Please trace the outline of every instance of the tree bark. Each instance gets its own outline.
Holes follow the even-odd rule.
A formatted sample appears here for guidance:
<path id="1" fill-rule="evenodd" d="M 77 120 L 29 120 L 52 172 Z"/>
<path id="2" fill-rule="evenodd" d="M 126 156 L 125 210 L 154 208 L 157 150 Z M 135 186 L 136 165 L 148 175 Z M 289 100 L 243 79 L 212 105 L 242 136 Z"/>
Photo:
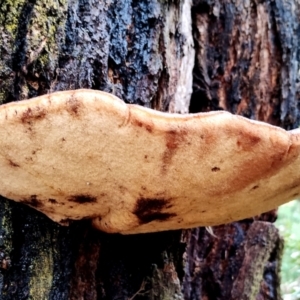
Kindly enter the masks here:
<path id="1" fill-rule="evenodd" d="M 83 88 L 99 89 L 115 94 L 125 101 L 163 111 L 185 113 L 222 109 L 289 129 L 299 126 L 299 107 L 297 101 L 299 93 L 298 73 L 299 39 L 299 5 L 296 1 L 279 0 L 260 2 L 255 0 L 231 1 L 149 0 L 131 1 L 105 0 L 101 1 L 83 0 L 58 1 L 46 0 L 21 0 L 17 1 L 3 0 L 0 4 L 0 103 L 22 100 L 56 91 Z M 0 204 L 0 299 L 220 299 L 280 299 L 279 270 L 283 243 L 273 223 L 276 218 L 276 211 L 250 219 L 213 228 L 213 232 L 204 228 L 128 236 L 98 232 L 92 228 L 88 220 L 73 222 L 68 228 L 57 225 L 33 209 L 2 198 Z"/>

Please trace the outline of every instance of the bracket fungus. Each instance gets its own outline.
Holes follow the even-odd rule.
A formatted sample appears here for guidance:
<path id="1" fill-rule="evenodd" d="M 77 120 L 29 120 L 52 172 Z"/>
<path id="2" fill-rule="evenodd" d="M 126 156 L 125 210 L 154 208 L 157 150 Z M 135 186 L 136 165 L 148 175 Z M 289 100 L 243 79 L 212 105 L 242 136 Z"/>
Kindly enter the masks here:
<path id="1" fill-rule="evenodd" d="M 104 231 L 128 234 L 216 225 L 231 222 L 263 213 L 297 197 L 300 192 L 300 130 L 287 131 L 258 121 L 253 121 L 225 112 L 215 112 L 186 115 L 168 114 L 134 105 L 128 105 L 111 94 L 89 90 L 77 90 L 49 94 L 34 99 L 2 105 L 0 109 L 0 170 L 3 175 L 0 179 L 0 194 L 9 199 L 24 203 L 40 211 L 56 222 L 65 223 L 69 220 L 91 218 L 95 227 Z"/>

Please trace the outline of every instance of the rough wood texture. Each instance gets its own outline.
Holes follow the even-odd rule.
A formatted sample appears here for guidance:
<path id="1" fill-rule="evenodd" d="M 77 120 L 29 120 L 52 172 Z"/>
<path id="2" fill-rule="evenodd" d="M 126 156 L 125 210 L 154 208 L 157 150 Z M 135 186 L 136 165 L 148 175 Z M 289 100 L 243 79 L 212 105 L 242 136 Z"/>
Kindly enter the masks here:
<path id="1" fill-rule="evenodd" d="M 195 1 L 192 9 L 196 54 L 196 59 L 194 71 L 194 90 L 190 108 L 192 112 L 196 111 L 216 109 L 224 109 L 254 119 L 260 120 L 289 129 L 298 127 L 300 120 L 299 107 L 297 101 L 299 94 L 299 86 L 297 76 L 299 68 L 298 62 L 299 58 L 299 2 L 287 0 L 266 1 L 262 2 L 258 1 L 224 2 L 218 1 L 213 3 L 205 1 Z"/>
<path id="2" fill-rule="evenodd" d="M 249 271 L 249 276 L 265 276 L 255 299 L 278 299 L 278 266 L 281 243 L 271 223 L 254 224 L 252 220 L 225 226 L 215 229 L 216 239 L 203 229 L 198 229 L 181 238 L 181 232 L 173 232 L 125 237 L 94 232 L 86 222 L 75 223 L 68 228 L 60 227 L 34 211 L 1 198 L 0 205 L 0 256 L 1 260 L 0 285 L 2 299 L 127 299 L 168 299 L 197 299 L 200 294 L 206 299 L 247 299 L 258 291 L 257 283 L 252 287 L 243 272 L 252 253 L 262 264 L 255 274 Z M 183 64 L 185 52 L 192 56 L 191 34 L 184 34 L 182 8 L 189 5 L 189 1 L 155 1 L 151 0 L 131 1 L 52 1 L 38 0 L 29 1 L 23 0 L 16 1 L 4 0 L 0 5 L 0 103 L 25 99 L 55 91 L 82 88 L 100 89 L 114 93 L 126 101 L 162 110 L 187 111 L 187 104 L 171 103 L 179 94 L 178 82 L 186 82 L 187 88 L 182 88 L 186 100 L 189 94 L 190 63 Z M 192 14 L 196 59 L 194 69 L 194 91 L 190 108 L 192 112 L 222 108 L 256 119 L 263 120 L 289 129 L 298 126 L 299 120 L 297 101 L 299 94 L 298 76 L 299 30 L 299 4 L 295 1 L 278 0 L 262 2 L 246 1 L 193 1 Z M 272 214 L 263 216 L 265 221 L 274 221 Z M 260 257 L 255 249 L 265 249 Z M 265 237 L 267 248 L 260 247 Z M 253 241 L 253 233 L 262 238 Z M 201 255 L 207 259 L 197 260 Z M 190 46 L 184 49 L 187 40 Z M 265 229 L 261 235 L 259 228 Z"/>
<path id="3" fill-rule="evenodd" d="M 280 292 L 279 265 L 283 243 L 276 228 L 270 223 L 258 220 L 245 220 L 245 221 L 233 223 L 229 225 L 214 227 L 214 236 L 207 233 L 204 228 L 196 229 L 187 232 L 186 269 L 186 275 L 183 282 L 184 292 L 185 299 L 269 299 L 280 299 Z"/>
<path id="4" fill-rule="evenodd" d="M 167 110 L 171 102 L 178 98 L 177 94 L 187 102 L 191 93 L 192 81 L 191 73 L 194 59 L 193 42 L 190 27 L 191 18 L 184 17 L 183 13 L 190 13 L 189 1 L 133 1 L 129 0 L 121 1 L 73 1 L 47 2 L 47 6 L 42 0 L 28 2 L 23 0 L 13 4 L 13 10 L 8 0 L 3 2 L 0 17 L 3 21 L 0 27 L 2 32 L 1 65 L 0 102 L 25 99 L 55 91 L 83 88 L 93 88 L 113 93 L 128 103 L 135 103 L 161 110 Z M 186 103 L 183 108 L 173 108 L 179 111 L 188 111 Z"/>

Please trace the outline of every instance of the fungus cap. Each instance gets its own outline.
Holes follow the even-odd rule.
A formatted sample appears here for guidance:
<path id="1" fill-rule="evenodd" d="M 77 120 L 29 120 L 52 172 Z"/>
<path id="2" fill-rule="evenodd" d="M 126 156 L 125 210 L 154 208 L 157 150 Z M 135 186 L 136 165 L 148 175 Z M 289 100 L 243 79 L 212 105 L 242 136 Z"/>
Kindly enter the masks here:
<path id="1" fill-rule="evenodd" d="M 215 112 L 184 115 L 162 113 L 134 105 L 127 105 L 115 96 L 104 92 L 89 90 L 78 90 L 55 93 L 24 101 L 0 106 L 0 168 L 2 175 L 0 181 L 0 194 L 10 199 L 27 204 L 45 214 L 54 221 L 64 224 L 69 220 L 92 219 L 94 226 L 103 231 L 128 234 L 216 225 L 235 221 L 268 211 L 299 196 L 300 190 L 300 173 L 298 169 L 300 161 L 300 130 L 288 131 L 260 122 L 253 121 L 225 112 Z"/>

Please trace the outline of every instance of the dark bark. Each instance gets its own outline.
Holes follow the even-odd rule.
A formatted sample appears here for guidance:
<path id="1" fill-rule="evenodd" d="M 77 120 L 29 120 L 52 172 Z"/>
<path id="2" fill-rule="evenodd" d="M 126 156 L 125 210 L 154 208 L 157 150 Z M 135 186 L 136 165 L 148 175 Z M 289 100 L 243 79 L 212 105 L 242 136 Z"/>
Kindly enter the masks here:
<path id="1" fill-rule="evenodd" d="M 184 298 L 191 299 L 280 299 L 280 289 L 279 266 L 283 244 L 274 225 L 270 223 L 259 220 L 246 220 L 226 225 L 215 227 L 214 232 L 215 236 L 209 235 L 204 228 L 194 229 L 188 232 L 187 246 L 186 251 L 187 256 L 185 277 L 183 282 Z"/>
<path id="2" fill-rule="evenodd" d="M 297 97 L 299 92 L 298 73 L 299 39 L 299 5 L 294 1 L 277 0 L 265 2 L 249 1 L 194 1 L 190 8 L 187 1 L 129 1 L 48 1 L 4 1 L 0 5 L 0 103 L 16 101 L 60 90 L 83 88 L 99 89 L 113 93 L 126 101 L 165 111 L 187 112 L 193 77 L 193 89 L 190 111 L 194 112 L 223 109 L 290 129 L 299 125 L 299 117 Z M 278 271 L 283 244 L 273 223 L 277 213 L 265 214 L 256 218 L 214 228 L 213 235 L 203 228 L 190 230 L 127 236 L 111 235 L 93 230 L 88 220 L 75 222 L 68 227 L 61 227 L 34 210 L 2 198 L 0 202 L 0 281 L 1 299 L 276 299 L 280 299 Z M 192 13 L 193 34 L 196 53 L 194 58 L 191 36 L 188 32 L 189 12 Z"/>

